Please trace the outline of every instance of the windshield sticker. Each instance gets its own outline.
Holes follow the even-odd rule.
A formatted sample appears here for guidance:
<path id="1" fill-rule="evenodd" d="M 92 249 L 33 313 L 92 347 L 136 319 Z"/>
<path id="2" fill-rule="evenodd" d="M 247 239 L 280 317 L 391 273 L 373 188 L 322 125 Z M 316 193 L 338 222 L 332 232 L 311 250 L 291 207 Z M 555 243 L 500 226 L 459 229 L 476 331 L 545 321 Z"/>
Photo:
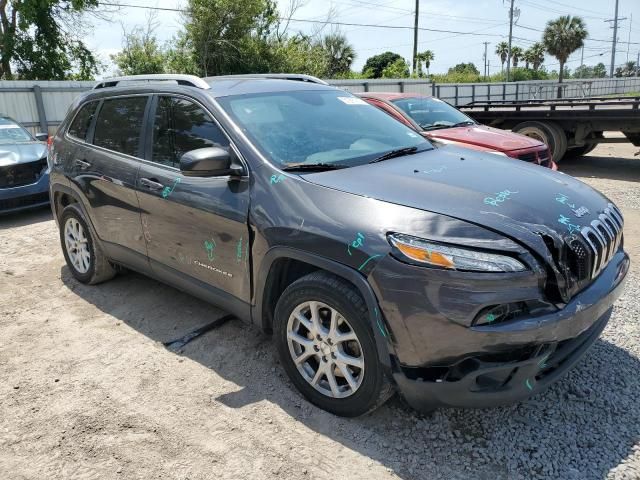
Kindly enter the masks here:
<path id="1" fill-rule="evenodd" d="M 419 135 L 411 131 L 406 132 L 407 135 L 413 138 L 418 138 L 419 136 Z"/>
<path id="2" fill-rule="evenodd" d="M 355 250 L 356 249 L 360 247 L 364 244 L 364 239 L 365 239 L 364 235 L 359 232 L 358 231 L 356 239 L 349 245 L 347 247 L 348 254 L 351 256 L 352 255 L 351 250 L 352 246 Z"/>
<path id="3" fill-rule="evenodd" d="M 177 184 L 180 183 L 181 179 L 180 178 L 176 178 L 172 187 L 167 186 L 163 188 L 162 195 L 163 198 L 167 198 L 174 190 Z"/>
<path id="4" fill-rule="evenodd" d="M 338 99 L 339 100 L 348 105 L 367 105 L 367 102 L 357 97 L 353 97 L 349 96 L 351 97 L 337 97 Z"/>
<path id="5" fill-rule="evenodd" d="M 0 125 L 0 129 L 21 129 L 21 127 L 17 125 Z"/>
<path id="6" fill-rule="evenodd" d="M 561 214 L 560 215 L 558 219 L 558 222 L 566 226 L 570 234 L 573 234 L 580 231 L 581 227 L 580 225 L 570 224 L 571 219 Z"/>
<path id="7" fill-rule="evenodd" d="M 285 180 L 286 177 L 282 174 L 276 175 L 275 174 L 270 177 L 270 183 L 272 184 L 276 184 L 281 182 Z"/>
<path id="8" fill-rule="evenodd" d="M 215 241 L 212 239 L 211 241 L 207 240 L 204 241 L 204 246 L 207 253 L 207 258 L 208 256 L 209 261 L 213 261 L 215 259 L 214 252 L 216 245 Z"/>
<path id="9" fill-rule="evenodd" d="M 498 206 L 502 203 L 509 199 L 510 199 L 510 195 L 520 193 L 516 191 L 505 190 L 497 193 L 495 198 L 489 197 L 485 197 L 484 202 L 486 204 L 494 206 Z"/>

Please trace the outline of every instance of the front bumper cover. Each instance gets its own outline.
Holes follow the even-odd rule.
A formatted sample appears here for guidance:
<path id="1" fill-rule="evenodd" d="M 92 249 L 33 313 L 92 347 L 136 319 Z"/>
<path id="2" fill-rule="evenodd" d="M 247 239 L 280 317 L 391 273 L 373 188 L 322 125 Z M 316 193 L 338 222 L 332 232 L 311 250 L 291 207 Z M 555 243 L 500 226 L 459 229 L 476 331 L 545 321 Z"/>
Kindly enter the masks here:
<path id="1" fill-rule="evenodd" d="M 394 304 L 392 308 L 384 300 L 388 291 L 378 289 L 386 319 L 392 333 L 399 332 L 395 344 L 397 360 L 393 373 L 393 377 L 400 391 L 410 405 L 418 410 L 428 411 L 440 406 L 467 407 L 481 408 L 508 404 L 522 400 L 545 389 L 570 369 L 599 337 L 611 315 L 613 304 L 622 292 L 629 266 L 629 257 L 620 250 L 596 280 L 561 309 L 549 314 L 533 318 L 519 318 L 500 324 L 475 327 L 464 326 L 451 321 L 444 322 L 436 307 L 444 305 L 441 298 L 436 303 L 433 286 L 427 284 L 421 287 L 427 294 L 429 306 L 419 320 L 416 315 L 400 320 L 398 316 L 403 310 L 398 307 L 398 301 L 412 302 L 415 309 L 416 291 L 407 290 L 408 298 L 398 298 L 398 292 L 394 290 Z M 407 332 L 411 338 L 411 346 L 405 352 L 400 349 Z M 421 358 L 417 363 L 403 363 L 401 358 Z M 471 302 L 476 296 L 477 292 L 469 291 L 466 298 Z M 515 291 L 522 290 L 523 285 L 515 285 Z M 422 321 L 422 328 L 416 329 L 418 320 Z M 447 291 L 440 286 L 437 291 L 441 293 Z M 379 273 L 378 280 L 382 280 L 384 273 Z M 378 287 L 386 282 L 377 282 Z"/>

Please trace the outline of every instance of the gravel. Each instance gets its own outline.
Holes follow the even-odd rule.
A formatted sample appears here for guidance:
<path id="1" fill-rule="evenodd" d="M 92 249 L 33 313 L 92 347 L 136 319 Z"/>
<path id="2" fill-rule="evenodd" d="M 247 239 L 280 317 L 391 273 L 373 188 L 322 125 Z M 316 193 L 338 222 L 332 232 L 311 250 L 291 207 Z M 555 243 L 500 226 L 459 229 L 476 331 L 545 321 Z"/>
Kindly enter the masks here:
<path id="1" fill-rule="evenodd" d="M 627 216 L 626 243 L 634 261 L 624 294 L 617 303 L 610 322 L 602 336 L 573 371 L 547 391 L 511 407 L 477 410 L 442 409 L 429 416 L 420 415 L 395 398 L 371 415 L 355 419 L 337 418 L 310 405 L 298 395 L 283 373 L 269 338 L 233 320 L 183 346 L 177 353 L 161 345 L 224 315 L 213 307 L 134 273 L 93 288 L 76 283 L 63 266 L 55 227 L 45 212 L 0 221 L 0 432 L 0 478 L 146 478 L 206 479 L 210 478 L 417 479 L 640 479 L 640 275 L 637 265 L 640 260 L 640 184 L 635 181 L 640 161 L 623 163 L 614 173 L 625 177 L 617 180 L 606 168 L 593 172 L 601 160 L 595 157 L 587 164 L 568 163 L 566 169 L 614 198 Z"/>

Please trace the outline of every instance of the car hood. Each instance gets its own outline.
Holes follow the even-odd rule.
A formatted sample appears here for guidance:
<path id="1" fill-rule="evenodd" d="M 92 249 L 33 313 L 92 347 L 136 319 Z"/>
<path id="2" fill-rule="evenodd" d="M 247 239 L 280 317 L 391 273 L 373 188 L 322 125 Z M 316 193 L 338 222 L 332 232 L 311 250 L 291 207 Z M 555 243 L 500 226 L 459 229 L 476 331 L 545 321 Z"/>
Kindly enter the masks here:
<path id="1" fill-rule="evenodd" d="M 546 234 L 561 242 L 597 217 L 608 205 L 609 200 L 591 187 L 567 175 L 493 154 L 451 146 L 440 148 L 382 162 L 339 170 L 308 174 L 303 178 L 318 185 L 401 205 L 454 217 L 497 231 L 539 250 L 545 248 L 540 244 L 541 234 Z"/>
<path id="2" fill-rule="evenodd" d="M 13 165 L 35 161 L 44 158 L 46 155 L 46 147 L 45 143 L 33 141 L 35 142 L 30 142 L 6 144 L 0 144 L 0 167 Z"/>
<path id="3" fill-rule="evenodd" d="M 423 132 L 427 137 L 436 139 L 452 141 L 483 147 L 505 152 L 543 146 L 544 144 L 537 140 L 526 136 L 482 125 L 467 126 L 428 131 Z"/>

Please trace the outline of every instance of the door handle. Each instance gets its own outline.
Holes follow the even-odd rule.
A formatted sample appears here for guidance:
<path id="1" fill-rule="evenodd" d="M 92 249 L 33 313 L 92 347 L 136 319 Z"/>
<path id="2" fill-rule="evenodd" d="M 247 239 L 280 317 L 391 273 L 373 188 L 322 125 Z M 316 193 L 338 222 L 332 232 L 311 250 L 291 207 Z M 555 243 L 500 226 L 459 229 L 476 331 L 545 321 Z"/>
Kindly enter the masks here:
<path id="1" fill-rule="evenodd" d="M 140 184 L 145 187 L 151 190 L 162 190 L 164 187 L 164 185 L 156 181 L 156 179 L 140 178 Z"/>
<path id="2" fill-rule="evenodd" d="M 91 167 L 91 163 L 88 162 L 83 160 L 77 159 L 75 161 L 75 165 L 81 168 L 81 169 L 85 169 Z"/>

